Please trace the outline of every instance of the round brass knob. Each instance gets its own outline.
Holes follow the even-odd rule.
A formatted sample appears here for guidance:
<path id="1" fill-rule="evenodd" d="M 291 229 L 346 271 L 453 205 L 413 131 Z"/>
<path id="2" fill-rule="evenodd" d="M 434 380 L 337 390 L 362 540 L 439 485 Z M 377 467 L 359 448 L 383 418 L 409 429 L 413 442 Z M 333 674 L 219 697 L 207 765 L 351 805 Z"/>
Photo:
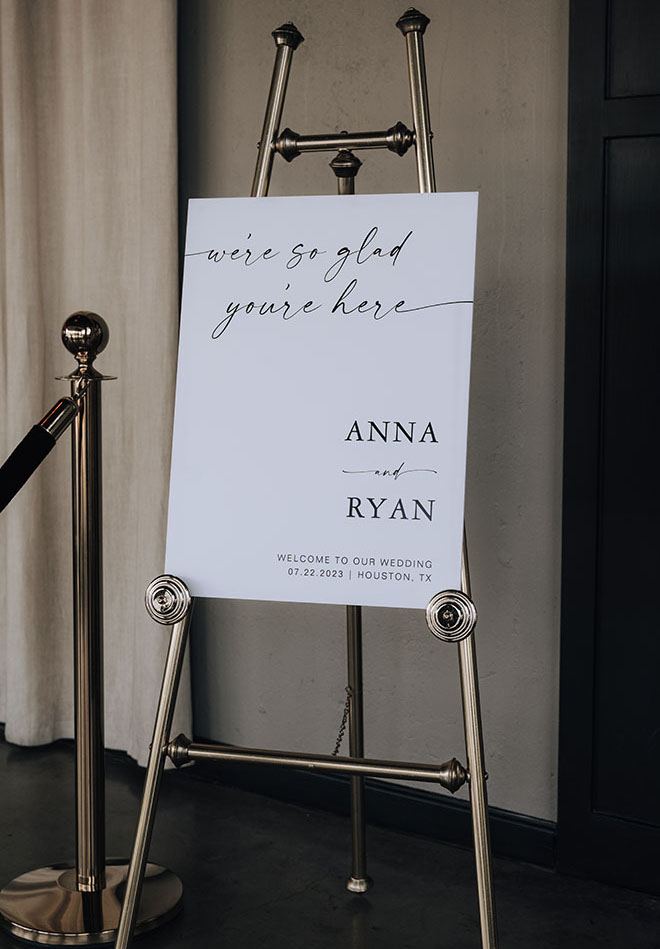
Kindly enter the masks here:
<path id="1" fill-rule="evenodd" d="M 474 629 L 477 619 L 477 612 L 472 600 L 460 591 L 449 590 L 436 594 L 430 601 L 426 610 L 426 620 L 429 629 L 434 636 L 446 642 L 457 642 L 468 637 Z"/>
<path id="2" fill-rule="evenodd" d="M 145 595 L 145 603 L 147 611 L 153 620 L 164 625 L 173 625 L 183 619 L 189 610 L 192 600 L 190 593 L 185 583 L 178 578 L 170 575 L 163 575 L 154 579 L 147 588 Z"/>

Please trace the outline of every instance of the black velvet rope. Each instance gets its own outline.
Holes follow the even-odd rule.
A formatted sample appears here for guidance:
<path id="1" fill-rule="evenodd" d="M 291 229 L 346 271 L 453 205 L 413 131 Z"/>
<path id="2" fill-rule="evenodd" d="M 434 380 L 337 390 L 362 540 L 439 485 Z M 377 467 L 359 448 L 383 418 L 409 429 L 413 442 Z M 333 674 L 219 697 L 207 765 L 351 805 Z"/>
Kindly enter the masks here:
<path id="1" fill-rule="evenodd" d="M 25 437 L 7 459 L 0 470 L 0 512 L 6 507 L 55 445 L 56 438 L 39 425 L 34 425 Z"/>

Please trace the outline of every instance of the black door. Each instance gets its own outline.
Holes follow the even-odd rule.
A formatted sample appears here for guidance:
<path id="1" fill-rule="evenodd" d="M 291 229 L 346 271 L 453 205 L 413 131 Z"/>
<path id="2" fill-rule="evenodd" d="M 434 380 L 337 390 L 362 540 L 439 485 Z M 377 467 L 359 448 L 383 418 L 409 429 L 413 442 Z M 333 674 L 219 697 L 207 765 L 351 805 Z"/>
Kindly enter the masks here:
<path id="1" fill-rule="evenodd" d="M 660 0 L 571 0 L 564 504 L 558 868 L 654 893 L 660 893 L 660 552 L 660 211 Z"/>

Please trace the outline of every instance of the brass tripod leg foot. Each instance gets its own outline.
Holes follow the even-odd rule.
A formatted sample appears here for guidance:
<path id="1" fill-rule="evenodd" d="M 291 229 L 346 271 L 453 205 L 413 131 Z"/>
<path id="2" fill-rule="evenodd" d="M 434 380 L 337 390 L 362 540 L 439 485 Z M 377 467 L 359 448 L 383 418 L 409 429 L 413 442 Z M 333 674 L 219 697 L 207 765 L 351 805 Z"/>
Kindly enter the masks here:
<path id="1" fill-rule="evenodd" d="M 370 877 L 357 878 L 352 876 L 346 881 L 346 889 L 351 892 L 360 894 L 366 892 L 374 884 Z"/>

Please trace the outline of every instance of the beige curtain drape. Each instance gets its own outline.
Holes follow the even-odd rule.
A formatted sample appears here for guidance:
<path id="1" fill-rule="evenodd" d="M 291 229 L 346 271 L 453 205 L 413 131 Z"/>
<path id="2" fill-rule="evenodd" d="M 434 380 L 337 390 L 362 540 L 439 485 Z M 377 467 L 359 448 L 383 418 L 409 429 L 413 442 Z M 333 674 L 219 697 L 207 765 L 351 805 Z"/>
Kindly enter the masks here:
<path id="1" fill-rule="evenodd" d="M 146 617 L 143 601 L 145 586 L 163 567 L 178 311 L 176 83 L 176 2 L 165 0 L 0 0 L 0 379 L 0 462 L 59 397 L 68 393 L 68 385 L 53 378 L 76 367 L 60 340 L 61 323 L 74 310 L 98 311 L 110 326 L 110 342 L 96 364 L 102 373 L 119 377 L 103 384 L 103 440 L 106 746 L 124 750 L 144 763 L 149 744 L 168 634 Z M 70 448 L 67 434 L 0 518 L 0 720 L 5 722 L 8 741 L 36 745 L 73 734 L 72 606 Z M 183 687 L 174 728 L 189 730 L 189 691 Z"/>

